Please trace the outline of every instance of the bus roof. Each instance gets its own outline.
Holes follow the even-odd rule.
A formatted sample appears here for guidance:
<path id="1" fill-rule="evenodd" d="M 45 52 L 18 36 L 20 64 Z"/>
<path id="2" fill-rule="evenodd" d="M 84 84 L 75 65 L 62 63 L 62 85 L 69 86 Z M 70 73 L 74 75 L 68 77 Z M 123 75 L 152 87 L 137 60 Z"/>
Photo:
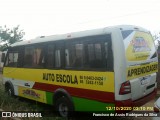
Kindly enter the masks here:
<path id="1" fill-rule="evenodd" d="M 122 29 L 134 29 L 132 30 L 137 29 L 142 30 L 148 32 L 147 30 L 140 27 L 135 26 L 131 25 L 116 25 L 118 26 L 107 27 L 96 29 L 81 31 L 77 32 L 73 32 L 64 34 L 60 34 L 48 36 L 42 36 L 34 39 L 22 41 L 21 42 L 17 42 L 11 45 L 11 47 L 20 46 L 32 44 L 39 43 L 47 42 L 52 41 L 64 40 L 76 38 L 88 36 L 99 35 L 106 33 L 107 29 L 111 29 L 110 30 L 115 28 Z"/>

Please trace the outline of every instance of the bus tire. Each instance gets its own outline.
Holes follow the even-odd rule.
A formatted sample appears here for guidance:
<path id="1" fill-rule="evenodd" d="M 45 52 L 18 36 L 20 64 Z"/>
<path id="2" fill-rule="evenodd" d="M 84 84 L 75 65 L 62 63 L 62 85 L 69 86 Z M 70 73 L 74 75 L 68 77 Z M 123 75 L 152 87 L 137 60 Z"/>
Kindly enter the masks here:
<path id="1" fill-rule="evenodd" d="M 63 117 L 69 117 L 73 112 L 74 111 L 72 102 L 67 98 L 67 97 L 63 96 L 57 99 L 55 104 L 55 108 L 59 115 Z"/>
<path id="2" fill-rule="evenodd" d="M 14 90 L 13 88 L 10 84 L 6 84 L 5 89 L 5 93 L 6 91 L 7 95 L 13 97 L 14 95 Z"/>

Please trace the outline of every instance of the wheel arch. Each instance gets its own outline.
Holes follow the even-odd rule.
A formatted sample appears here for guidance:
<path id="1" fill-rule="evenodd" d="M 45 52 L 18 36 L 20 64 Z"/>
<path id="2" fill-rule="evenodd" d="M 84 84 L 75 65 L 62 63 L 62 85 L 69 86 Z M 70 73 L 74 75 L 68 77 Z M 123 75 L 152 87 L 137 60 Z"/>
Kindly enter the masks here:
<path id="1" fill-rule="evenodd" d="M 4 86 L 5 84 L 5 91 L 6 91 L 8 87 L 12 87 L 11 88 L 13 91 L 13 95 L 15 95 L 14 88 L 14 87 L 11 81 L 6 81 L 8 82 L 5 82 Z"/>
<path id="2" fill-rule="evenodd" d="M 13 85 L 10 81 L 6 81 L 5 83 L 5 87 L 9 86 L 13 87 Z"/>
<path id="3" fill-rule="evenodd" d="M 53 97 L 53 104 L 54 104 L 57 102 L 55 101 L 62 97 L 66 97 L 72 104 L 74 110 L 74 103 L 72 97 L 66 90 L 62 88 L 57 88 L 59 89 L 55 90 Z"/>

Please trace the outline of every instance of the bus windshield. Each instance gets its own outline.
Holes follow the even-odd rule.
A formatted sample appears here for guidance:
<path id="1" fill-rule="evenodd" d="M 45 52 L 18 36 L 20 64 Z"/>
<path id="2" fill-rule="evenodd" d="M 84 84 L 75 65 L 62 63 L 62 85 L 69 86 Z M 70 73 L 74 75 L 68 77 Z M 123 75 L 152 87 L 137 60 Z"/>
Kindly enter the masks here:
<path id="1" fill-rule="evenodd" d="M 132 62 L 135 61 L 143 61 L 151 59 L 157 57 L 156 50 L 154 44 L 153 38 L 152 38 L 151 34 L 147 33 L 147 32 L 131 30 L 126 30 L 122 31 L 123 40 L 124 40 L 126 54 L 126 58 L 127 60 Z"/>

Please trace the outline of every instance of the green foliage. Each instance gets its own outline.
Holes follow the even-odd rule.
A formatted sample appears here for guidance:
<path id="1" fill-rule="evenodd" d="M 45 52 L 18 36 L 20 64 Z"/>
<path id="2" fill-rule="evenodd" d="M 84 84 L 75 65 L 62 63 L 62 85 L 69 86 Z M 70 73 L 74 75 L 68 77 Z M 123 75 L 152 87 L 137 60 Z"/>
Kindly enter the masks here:
<path id="1" fill-rule="evenodd" d="M 2 50 L 8 47 L 12 44 L 16 42 L 22 41 L 23 39 L 23 35 L 24 37 L 25 33 L 23 30 L 19 30 L 19 25 L 18 25 L 15 27 L 9 29 L 9 27 L 8 29 L 6 25 L 3 27 L 0 26 L 0 41 L 1 45 L 0 46 L 0 50 Z"/>
<path id="2" fill-rule="evenodd" d="M 152 35 L 155 42 L 156 40 L 158 43 L 158 48 L 160 48 L 160 32 L 156 32 L 158 33 L 155 33 Z"/>
<path id="3" fill-rule="evenodd" d="M 50 107 L 46 107 L 46 109 L 43 105 L 43 104 L 38 103 L 34 101 L 29 100 L 20 98 L 21 97 L 11 97 L 6 94 L 4 89 L 4 85 L 2 85 L 1 74 L 0 75 L 0 109 L 4 110 L 5 111 L 25 112 L 25 111 L 28 112 L 38 112 L 38 111 L 40 112 L 47 111 Z M 49 112 L 50 113 L 43 112 L 45 113 L 49 116 L 53 116 L 51 117 L 46 117 L 38 118 L 34 117 L 28 118 L 29 117 L 24 118 L 26 117 L 19 119 L 22 120 L 66 120 L 66 119 L 59 117 L 53 113 Z M 52 105 L 51 107 L 52 108 Z"/>

